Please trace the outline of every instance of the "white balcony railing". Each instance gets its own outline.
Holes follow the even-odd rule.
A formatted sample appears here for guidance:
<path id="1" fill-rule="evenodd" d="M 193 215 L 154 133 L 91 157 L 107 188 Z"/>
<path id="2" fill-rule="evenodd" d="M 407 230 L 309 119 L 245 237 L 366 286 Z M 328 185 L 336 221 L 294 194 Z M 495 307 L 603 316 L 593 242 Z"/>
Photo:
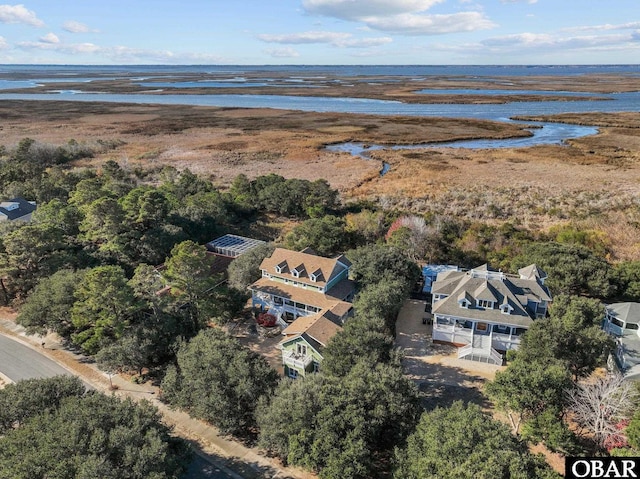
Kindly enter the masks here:
<path id="1" fill-rule="evenodd" d="M 313 360 L 313 356 L 299 354 L 294 351 L 283 351 L 283 362 L 287 365 L 299 370 L 305 370 L 310 365 Z"/>

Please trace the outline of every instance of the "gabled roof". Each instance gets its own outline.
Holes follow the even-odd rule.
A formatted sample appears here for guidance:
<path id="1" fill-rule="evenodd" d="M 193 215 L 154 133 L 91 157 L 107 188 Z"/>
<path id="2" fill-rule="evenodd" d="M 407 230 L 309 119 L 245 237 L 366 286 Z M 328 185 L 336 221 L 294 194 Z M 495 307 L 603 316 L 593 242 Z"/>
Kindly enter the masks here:
<path id="1" fill-rule="evenodd" d="M 537 278 L 543 280 L 547 278 L 547 274 L 540 268 L 536 264 L 532 264 L 528 266 L 520 269 L 517 271 L 521 278 L 526 279 L 535 279 Z"/>
<path id="2" fill-rule="evenodd" d="M 281 341 L 278 346 L 281 347 L 301 337 L 319 352 L 323 347 L 327 345 L 330 339 L 342 329 L 341 327 L 326 317 L 323 311 L 315 315 L 300 317 L 283 330 L 282 334 L 289 336 Z"/>
<path id="3" fill-rule="evenodd" d="M 270 258 L 265 258 L 259 268 L 271 274 L 278 274 L 293 277 L 297 281 L 311 285 L 324 286 L 341 273 L 348 269 L 351 264 L 343 255 L 336 258 L 327 258 L 310 253 L 305 250 L 298 252 L 289 250 L 282 248 L 276 248 Z M 310 277 L 310 273 L 317 273 L 319 270 L 321 274 L 316 279 L 316 281 L 312 281 Z M 300 273 L 298 277 L 293 276 L 292 272 L 295 267 Z M 277 273 L 275 267 L 281 266 L 281 272 Z M 282 266 L 286 264 L 286 268 Z"/>
<path id="4" fill-rule="evenodd" d="M 627 302 L 623 303 L 617 303 L 606 305 L 606 309 L 611 313 L 618 319 L 626 323 L 629 322 L 633 323 L 640 324 L 640 303 L 632 302 Z"/>
<path id="5" fill-rule="evenodd" d="M 0 215 L 4 217 L 8 220 L 13 220 L 21 218 L 30 214 L 36 210 L 36 205 L 22 198 L 18 197 L 7 201 L 0 202 Z"/>
<path id="6" fill-rule="evenodd" d="M 433 286 L 433 292 L 447 296 L 434 303 L 433 313 L 447 316 L 527 327 L 534 321 L 527 310 L 527 303 L 530 299 L 539 302 L 552 300 L 547 289 L 538 278 L 532 279 L 523 279 L 497 272 L 492 272 L 485 265 L 467 272 L 459 272 L 451 271 L 439 276 Z M 467 299 L 474 307 L 478 300 L 493 301 L 495 308 L 461 308 L 459 304 L 462 298 Z M 504 304 L 509 306 L 510 314 L 504 314 Z"/>

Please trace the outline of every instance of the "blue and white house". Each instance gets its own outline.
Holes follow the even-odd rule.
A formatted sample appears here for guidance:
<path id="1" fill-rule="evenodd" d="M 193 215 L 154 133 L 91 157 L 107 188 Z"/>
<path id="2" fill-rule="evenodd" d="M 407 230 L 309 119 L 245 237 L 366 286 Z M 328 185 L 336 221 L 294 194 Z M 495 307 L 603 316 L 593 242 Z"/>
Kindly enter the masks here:
<path id="1" fill-rule="evenodd" d="M 434 319 L 432 337 L 434 341 L 453 344 L 459 347 L 458 357 L 501 365 L 503 361 L 502 353 L 511 349 L 517 349 L 520 342 L 520 337 L 536 319 L 545 317 L 552 298 L 544 282 L 547 276 L 536 264 L 520 269 L 517 275 L 511 275 L 498 271 L 491 271 L 486 264 L 467 271 L 446 270 L 438 274 L 436 280 L 432 285 L 432 311 Z"/>

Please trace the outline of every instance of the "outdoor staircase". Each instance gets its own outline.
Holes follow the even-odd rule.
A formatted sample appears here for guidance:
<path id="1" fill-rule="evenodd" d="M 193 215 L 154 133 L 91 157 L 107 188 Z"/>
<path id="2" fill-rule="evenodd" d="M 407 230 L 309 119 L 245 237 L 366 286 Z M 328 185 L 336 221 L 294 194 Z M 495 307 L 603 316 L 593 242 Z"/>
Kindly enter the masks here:
<path id="1" fill-rule="evenodd" d="M 490 335 L 473 334 L 471 343 L 458 349 L 458 358 L 461 359 L 474 361 L 497 365 L 503 365 L 503 358 L 501 354 L 492 347 L 492 339 Z"/>

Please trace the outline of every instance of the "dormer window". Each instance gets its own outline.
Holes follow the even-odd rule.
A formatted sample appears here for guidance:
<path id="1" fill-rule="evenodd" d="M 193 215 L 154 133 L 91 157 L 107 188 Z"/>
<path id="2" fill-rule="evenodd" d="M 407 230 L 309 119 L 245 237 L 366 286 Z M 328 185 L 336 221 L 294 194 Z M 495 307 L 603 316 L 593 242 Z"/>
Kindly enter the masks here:
<path id="1" fill-rule="evenodd" d="M 304 265 L 300 265 L 292 269 L 291 273 L 295 278 L 299 278 L 300 276 L 304 271 Z"/>
<path id="2" fill-rule="evenodd" d="M 466 298 L 464 298 L 458 301 L 460 307 L 467 309 L 468 309 L 471 304 Z"/>
<path id="3" fill-rule="evenodd" d="M 322 274 L 321 270 L 319 269 L 315 271 L 311 273 L 310 273 L 309 277 L 312 282 L 317 282 L 321 276 Z"/>
<path id="4" fill-rule="evenodd" d="M 500 309 L 503 315 L 504 314 L 511 314 L 514 308 L 509 304 L 508 303 L 504 303 L 500 305 Z"/>
<path id="5" fill-rule="evenodd" d="M 275 268 L 276 273 L 281 274 L 283 273 L 287 266 L 287 265 L 286 261 L 282 261 L 282 262 L 276 265 Z"/>
<path id="6" fill-rule="evenodd" d="M 477 300 L 477 307 L 487 309 L 493 309 L 494 303 L 493 301 L 485 300 Z"/>

